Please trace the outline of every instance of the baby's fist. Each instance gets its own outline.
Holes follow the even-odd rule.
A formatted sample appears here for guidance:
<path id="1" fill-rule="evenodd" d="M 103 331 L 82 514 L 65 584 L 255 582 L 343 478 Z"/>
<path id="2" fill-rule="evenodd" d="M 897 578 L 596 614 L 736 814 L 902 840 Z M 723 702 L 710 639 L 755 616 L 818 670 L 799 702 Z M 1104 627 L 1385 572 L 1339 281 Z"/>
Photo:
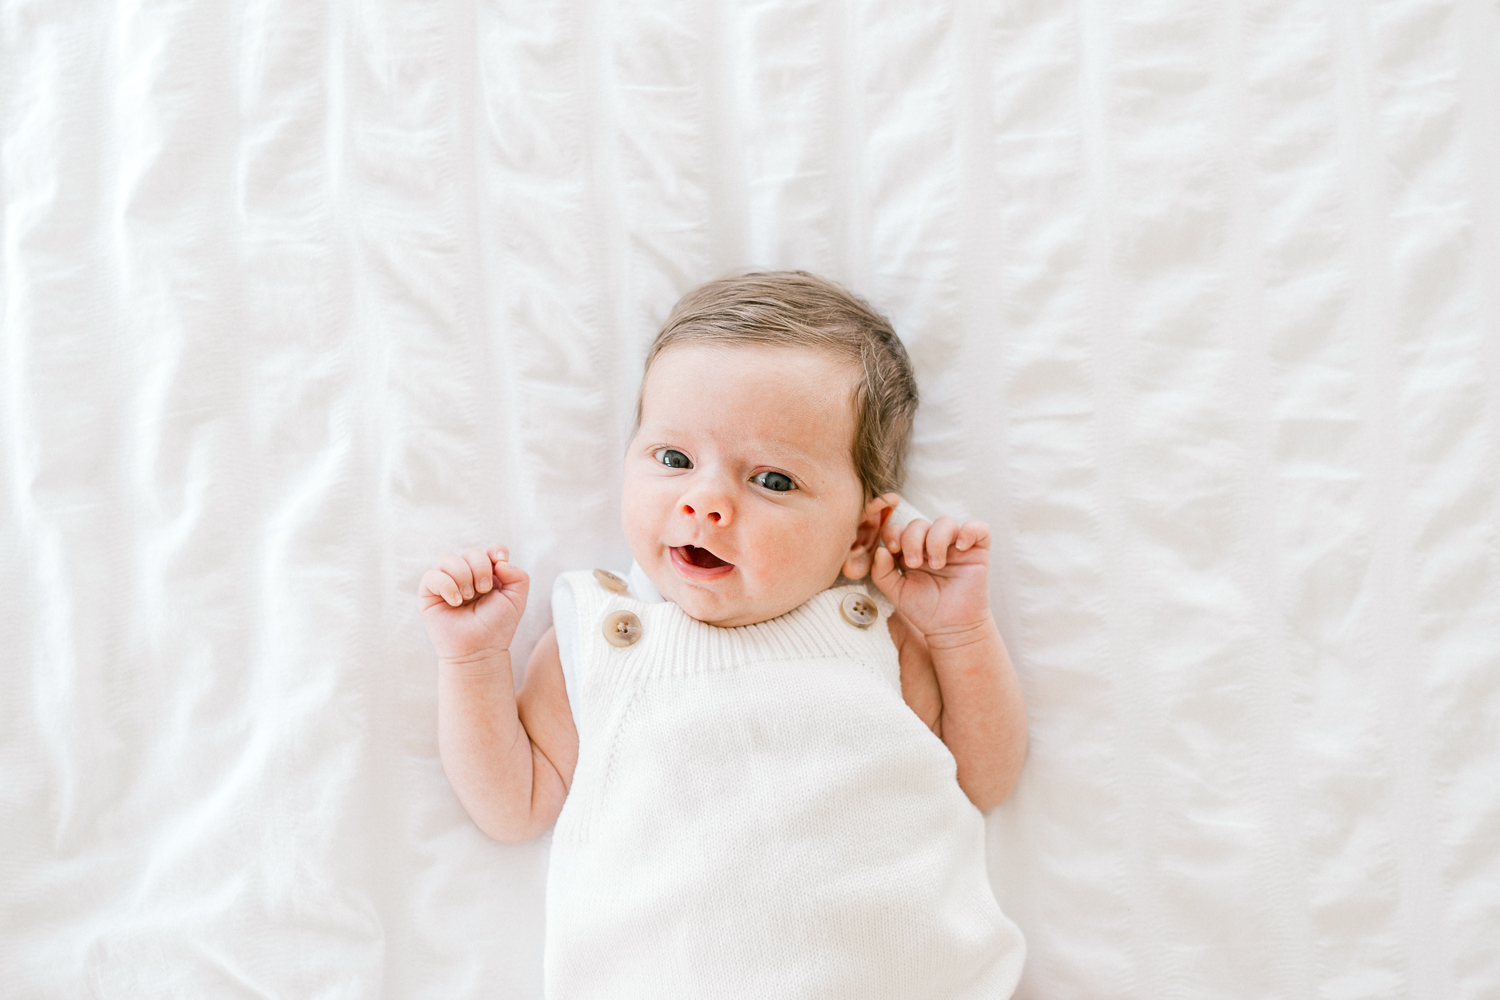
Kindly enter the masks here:
<path id="1" fill-rule="evenodd" d="M 460 555 L 446 554 L 422 576 L 418 590 L 421 611 L 430 639 L 443 660 L 480 662 L 507 651 L 525 607 L 529 583 L 528 574 L 509 563 L 506 547 L 496 544 L 484 549 L 468 549 Z"/>
<path id="2" fill-rule="evenodd" d="M 988 589 L 988 568 L 991 534 L 989 526 L 980 520 L 961 523 L 950 517 L 942 517 L 932 523 L 920 518 L 903 525 L 888 524 L 881 530 L 884 548 L 876 551 L 871 579 L 916 628 L 926 636 L 963 631 L 988 622 L 991 616 Z"/>

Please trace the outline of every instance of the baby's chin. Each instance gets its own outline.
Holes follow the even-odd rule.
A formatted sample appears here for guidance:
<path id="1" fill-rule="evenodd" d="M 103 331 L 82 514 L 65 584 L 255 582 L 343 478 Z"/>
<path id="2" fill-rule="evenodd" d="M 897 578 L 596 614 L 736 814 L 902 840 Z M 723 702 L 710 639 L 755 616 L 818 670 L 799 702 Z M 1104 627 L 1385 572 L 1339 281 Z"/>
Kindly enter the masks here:
<path id="1" fill-rule="evenodd" d="M 758 624 L 779 617 L 792 609 L 737 608 L 733 607 L 696 609 L 685 605 L 681 602 L 675 602 L 689 616 L 700 622 L 721 628 L 732 628 Z"/>
<path id="2" fill-rule="evenodd" d="M 773 595 L 750 595 L 718 591 L 713 588 L 694 585 L 680 579 L 667 581 L 668 587 L 657 584 L 664 598 L 672 601 L 690 617 L 710 625 L 726 628 L 756 624 L 774 619 L 793 610 L 826 587 L 817 587 L 804 594 L 801 590 Z"/>
<path id="3" fill-rule="evenodd" d="M 739 599 L 679 580 L 660 581 L 657 586 L 664 598 L 675 604 L 685 613 L 696 620 L 718 627 L 735 627 L 757 623 L 777 616 L 778 612 L 765 610 L 756 603 Z"/>

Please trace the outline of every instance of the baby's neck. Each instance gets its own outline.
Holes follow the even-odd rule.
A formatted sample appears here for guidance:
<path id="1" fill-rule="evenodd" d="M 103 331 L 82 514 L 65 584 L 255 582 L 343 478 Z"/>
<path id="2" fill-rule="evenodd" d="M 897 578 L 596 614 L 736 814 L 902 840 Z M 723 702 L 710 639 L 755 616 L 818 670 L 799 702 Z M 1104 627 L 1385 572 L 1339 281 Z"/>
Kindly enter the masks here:
<path id="1" fill-rule="evenodd" d="M 649 603 L 661 603 L 663 599 L 658 589 L 637 563 L 632 561 L 628 577 L 628 581 L 632 595 L 642 602 Z"/>

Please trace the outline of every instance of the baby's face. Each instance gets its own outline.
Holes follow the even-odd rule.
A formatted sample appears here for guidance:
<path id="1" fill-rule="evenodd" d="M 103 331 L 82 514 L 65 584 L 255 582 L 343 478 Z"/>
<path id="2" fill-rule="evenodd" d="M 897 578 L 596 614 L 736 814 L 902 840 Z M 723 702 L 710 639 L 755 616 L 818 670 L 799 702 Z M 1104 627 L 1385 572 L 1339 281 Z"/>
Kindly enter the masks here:
<path id="1" fill-rule="evenodd" d="M 855 422 L 851 402 L 852 371 L 847 361 L 806 348 L 681 344 L 659 353 L 643 387 L 641 425 L 626 453 L 622 522 L 632 555 L 665 597 L 698 620 L 725 627 L 765 621 L 791 610 L 833 583 L 846 563 L 862 577 L 864 553 L 873 543 L 885 501 L 866 502 L 850 456 Z"/>

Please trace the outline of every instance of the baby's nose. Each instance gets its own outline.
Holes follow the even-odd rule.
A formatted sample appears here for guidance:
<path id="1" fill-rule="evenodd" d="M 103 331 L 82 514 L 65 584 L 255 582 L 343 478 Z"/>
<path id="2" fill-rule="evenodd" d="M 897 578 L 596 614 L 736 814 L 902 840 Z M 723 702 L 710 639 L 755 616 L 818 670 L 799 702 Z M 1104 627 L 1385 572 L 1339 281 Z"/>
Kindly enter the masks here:
<path id="1" fill-rule="evenodd" d="M 682 512 L 689 517 L 697 517 L 701 509 L 703 516 L 714 523 L 719 524 L 723 522 L 723 516 L 720 510 L 714 509 L 714 505 L 700 503 L 697 507 L 685 501 L 682 505 Z"/>

